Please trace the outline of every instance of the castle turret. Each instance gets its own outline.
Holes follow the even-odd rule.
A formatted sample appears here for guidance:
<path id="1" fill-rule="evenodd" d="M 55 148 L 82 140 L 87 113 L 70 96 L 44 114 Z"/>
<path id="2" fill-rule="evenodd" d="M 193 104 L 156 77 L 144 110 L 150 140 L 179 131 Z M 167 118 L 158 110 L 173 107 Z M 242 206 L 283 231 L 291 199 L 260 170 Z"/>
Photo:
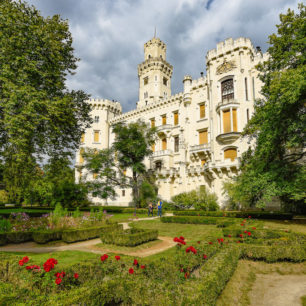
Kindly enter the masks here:
<path id="1" fill-rule="evenodd" d="M 166 60 L 166 45 L 158 38 L 154 37 L 151 40 L 144 44 L 144 55 L 145 57 L 144 62 L 138 65 L 139 91 L 139 101 L 136 107 L 143 107 L 149 104 L 164 98 L 171 97 L 171 80 L 173 68 Z"/>

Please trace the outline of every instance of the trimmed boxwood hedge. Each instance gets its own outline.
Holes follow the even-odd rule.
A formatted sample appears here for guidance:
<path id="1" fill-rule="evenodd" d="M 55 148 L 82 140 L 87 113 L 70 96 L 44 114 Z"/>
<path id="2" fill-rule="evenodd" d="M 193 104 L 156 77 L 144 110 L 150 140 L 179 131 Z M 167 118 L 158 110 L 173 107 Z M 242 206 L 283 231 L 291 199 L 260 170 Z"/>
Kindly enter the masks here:
<path id="1" fill-rule="evenodd" d="M 65 242 L 70 243 L 74 242 L 87 240 L 89 239 L 98 238 L 103 230 L 107 229 L 107 231 L 114 231 L 119 230 L 123 228 L 123 224 L 112 224 L 110 225 L 109 224 L 102 226 L 98 227 L 86 228 L 78 229 L 64 230 L 62 233 L 62 240 Z"/>
<path id="2" fill-rule="evenodd" d="M 48 243 L 46 242 L 60 240 L 62 239 L 62 231 L 34 231 L 32 235 L 33 239 L 36 243 L 43 244 Z"/>
<path id="3" fill-rule="evenodd" d="M 217 225 L 220 227 L 224 227 L 232 225 L 236 222 L 235 221 L 224 218 L 222 219 L 214 217 L 196 216 L 166 216 L 161 218 L 161 221 L 165 223 L 171 223 L 192 224 L 208 224 Z"/>
<path id="4" fill-rule="evenodd" d="M 5 233 L 0 233 L 0 246 L 6 245 L 7 244 L 7 240 L 6 235 Z"/>
<path id="5" fill-rule="evenodd" d="M 133 228 L 122 231 L 118 231 L 106 232 L 104 231 L 101 236 L 101 241 L 105 243 L 118 245 L 121 246 L 130 246 L 130 247 L 138 245 L 149 241 L 156 240 L 158 236 L 158 230 L 152 230 L 138 229 Z"/>
<path id="6" fill-rule="evenodd" d="M 235 227 L 229 227 L 222 229 L 224 237 L 228 237 L 229 234 L 233 237 L 240 237 L 240 234 L 242 234 L 250 239 L 274 239 L 282 237 L 287 237 L 288 233 L 281 231 L 274 230 L 268 229 L 258 229 L 254 230 L 250 227 L 239 227 L 241 228 Z M 245 231 L 250 232 L 252 236 L 247 236 L 244 232 Z"/>
<path id="7" fill-rule="evenodd" d="M 270 212 L 245 211 L 202 211 L 190 210 L 187 210 L 183 211 L 173 211 L 174 215 L 179 216 L 203 216 L 222 217 L 243 218 L 247 218 L 251 215 L 251 218 L 260 219 L 269 219 L 286 220 L 290 220 L 293 218 L 293 214 L 289 213 L 284 213 L 278 212 L 274 213 Z"/>
<path id="8" fill-rule="evenodd" d="M 19 231 L 20 232 L 7 232 L 6 234 L 6 238 L 8 243 L 21 243 L 29 241 L 32 241 L 32 232 L 28 232 L 24 231 L 23 232 Z"/>

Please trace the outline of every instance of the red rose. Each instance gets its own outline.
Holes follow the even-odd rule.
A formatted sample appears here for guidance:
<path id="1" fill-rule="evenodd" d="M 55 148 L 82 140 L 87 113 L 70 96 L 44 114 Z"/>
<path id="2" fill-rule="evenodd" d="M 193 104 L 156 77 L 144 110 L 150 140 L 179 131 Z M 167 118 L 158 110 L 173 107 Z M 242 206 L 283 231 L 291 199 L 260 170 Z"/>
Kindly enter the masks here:
<path id="1" fill-rule="evenodd" d="M 214 244 L 212 243 L 214 242 L 209 242 L 210 245 Z"/>
<path id="2" fill-rule="evenodd" d="M 141 269 L 145 269 L 145 265 L 141 265 L 140 267 Z"/>
<path id="3" fill-rule="evenodd" d="M 186 239 L 182 236 L 178 237 L 182 240 L 184 240 Z"/>
<path id="4" fill-rule="evenodd" d="M 244 231 L 244 233 L 247 233 L 247 231 Z"/>
<path id="5" fill-rule="evenodd" d="M 23 266 L 24 265 L 24 261 L 23 260 L 19 260 L 19 266 Z"/>
<path id="6" fill-rule="evenodd" d="M 133 265 L 137 266 L 138 264 L 138 260 L 136 259 L 134 259 Z"/>
<path id="7" fill-rule="evenodd" d="M 189 246 L 186 250 L 186 253 L 189 253 L 190 252 L 190 248 Z"/>
<path id="8" fill-rule="evenodd" d="M 63 270 L 61 273 L 62 278 L 63 276 L 64 278 L 66 274 Z"/>
<path id="9" fill-rule="evenodd" d="M 28 256 L 24 256 L 26 257 L 22 257 L 24 258 L 22 259 L 24 263 L 27 263 L 29 260 Z"/>
<path id="10" fill-rule="evenodd" d="M 228 235 L 229 239 L 231 236 L 232 235 Z"/>
<path id="11" fill-rule="evenodd" d="M 205 259 L 207 259 L 207 255 L 204 254 L 203 257 Z"/>
<path id="12" fill-rule="evenodd" d="M 241 222 L 241 226 L 244 226 L 246 224 L 242 223 Z"/>
<path id="13" fill-rule="evenodd" d="M 32 268 L 32 266 L 26 266 L 26 270 L 31 270 Z"/>
<path id="14" fill-rule="evenodd" d="M 134 274 L 134 269 L 132 268 L 129 269 L 129 274 Z"/>
<path id="15" fill-rule="evenodd" d="M 248 216 L 248 218 L 251 218 L 251 216 Z"/>
<path id="16" fill-rule="evenodd" d="M 184 269 L 182 268 L 181 267 L 180 272 L 184 272 Z"/>
<path id="17" fill-rule="evenodd" d="M 200 241 L 197 241 L 198 244 L 200 244 Z"/>
<path id="18" fill-rule="evenodd" d="M 189 277 L 189 273 L 187 271 L 184 276 L 186 279 Z"/>
<path id="19" fill-rule="evenodd" d="M 79 274 L 77 273 L 75 273 L 74 276 L 75 279 L 78 279 L 79 278 Z"/>
<path id="20" fill-rule="evenodd" d="M 105 254 L 101 256 L 101 261 L 103 262 L 109 257 L 107 256 L 109 255 Z"/>
<path id="21" fill-rule="evenodd" d="M 252 227 L 253 230 L 256 230 L 256 227 Z"/>
<path id="22" fill-rule="evenodd" d="M 240 243 L 240 241 L 237 241 L 237 243 Z"/>
<path id="23" fill-rule="evenodd" d="M 55 282 L 58 286 L 62 281 L 62 279 L 61 278 L 57 278 L 55 281 Z"/>
<path id="24" fill-rule="evenodd" d="M 49 265 L 48 265 L 44 266 L 45 273 L 46 272 L 50 272 L 51 268 Z"/>
<path id="25" fill-rule="evenodd" d="M 58 272 L 53 275 L 57 278 L 58 278 L 62 275 Z"/>
<path id="26" fill-rule="evenodd" d="M 118 262 L 120 260 L 120 256 L 115 256 L 115 258 Z"/>
<path id="27" fill-rule="evenodd" d="M 242 238 L 243 238 L 243 234 L 238 235 Z"/>
<path id="28" fill-rule="evenodd" d="M 249 235 L 247 236 L 251 236 L 251 232 L 246 233 Z"/>

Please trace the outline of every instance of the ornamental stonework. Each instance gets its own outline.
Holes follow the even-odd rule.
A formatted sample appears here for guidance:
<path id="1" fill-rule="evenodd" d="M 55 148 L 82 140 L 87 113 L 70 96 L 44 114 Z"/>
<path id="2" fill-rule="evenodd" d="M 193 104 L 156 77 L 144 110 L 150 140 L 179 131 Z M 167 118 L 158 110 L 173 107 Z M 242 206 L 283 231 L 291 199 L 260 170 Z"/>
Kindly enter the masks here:
<path id="1" fill-rule="evenodd" d="M 235 61 L 224 61 L 222 64 L 217 67 L 216 72 L 217 75 L 225 73 L 232 70 L 237 67 L 236 66 Z"/>

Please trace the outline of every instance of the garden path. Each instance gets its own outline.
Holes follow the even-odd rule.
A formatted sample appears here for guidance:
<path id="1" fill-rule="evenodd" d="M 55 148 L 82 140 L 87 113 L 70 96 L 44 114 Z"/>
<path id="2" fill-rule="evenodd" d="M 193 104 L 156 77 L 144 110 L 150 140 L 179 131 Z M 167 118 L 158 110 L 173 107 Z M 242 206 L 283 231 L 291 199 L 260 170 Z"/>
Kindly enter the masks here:
<path id="1" fill-rule="evenodd" d="M 277 273 L 273 273 L 271 274 L 257 274 L 255 283 L 249 295 L 251 303 L 251 306 L 262 306 L 266 305 L 281 306 L 301 306 L 301 297 L 306 294 L 306 275 L 280 275 Z"/>
<path id="2" fill-rule="evenodd" d="M 168 249 L 176 245 L 176 244 L 171 237 L 163 237 L 159 236 L 158 239 L 162 241 L 157 244 L 147 248 L 134 251 L 124 251 L 116 252 L 110 249 L 101 247 L 102 248 L 94 246 L 102 242 L 99 238 L 85 241 L 62 245 L 46 246 L 39 245 L 34 242 L 29 242 L 18 244 L 12 244 L 0 247 L 0 252 L 11 252 L 34 253 L 48 253 L 62 251 L 78 251 L 89 252 L 99 254 L 103 254 L 108 252 L 117 253 L 133 256 L 144 257 L 159 253 Z M 128 222 L 123 222 L 123 228 L 125 229 L 129 228 L 129 222 L 135 222 L 145 220 L 153 220 L 159 217 L 150 217 L 148 218 L 144 218 L 134 219 Z"/>

